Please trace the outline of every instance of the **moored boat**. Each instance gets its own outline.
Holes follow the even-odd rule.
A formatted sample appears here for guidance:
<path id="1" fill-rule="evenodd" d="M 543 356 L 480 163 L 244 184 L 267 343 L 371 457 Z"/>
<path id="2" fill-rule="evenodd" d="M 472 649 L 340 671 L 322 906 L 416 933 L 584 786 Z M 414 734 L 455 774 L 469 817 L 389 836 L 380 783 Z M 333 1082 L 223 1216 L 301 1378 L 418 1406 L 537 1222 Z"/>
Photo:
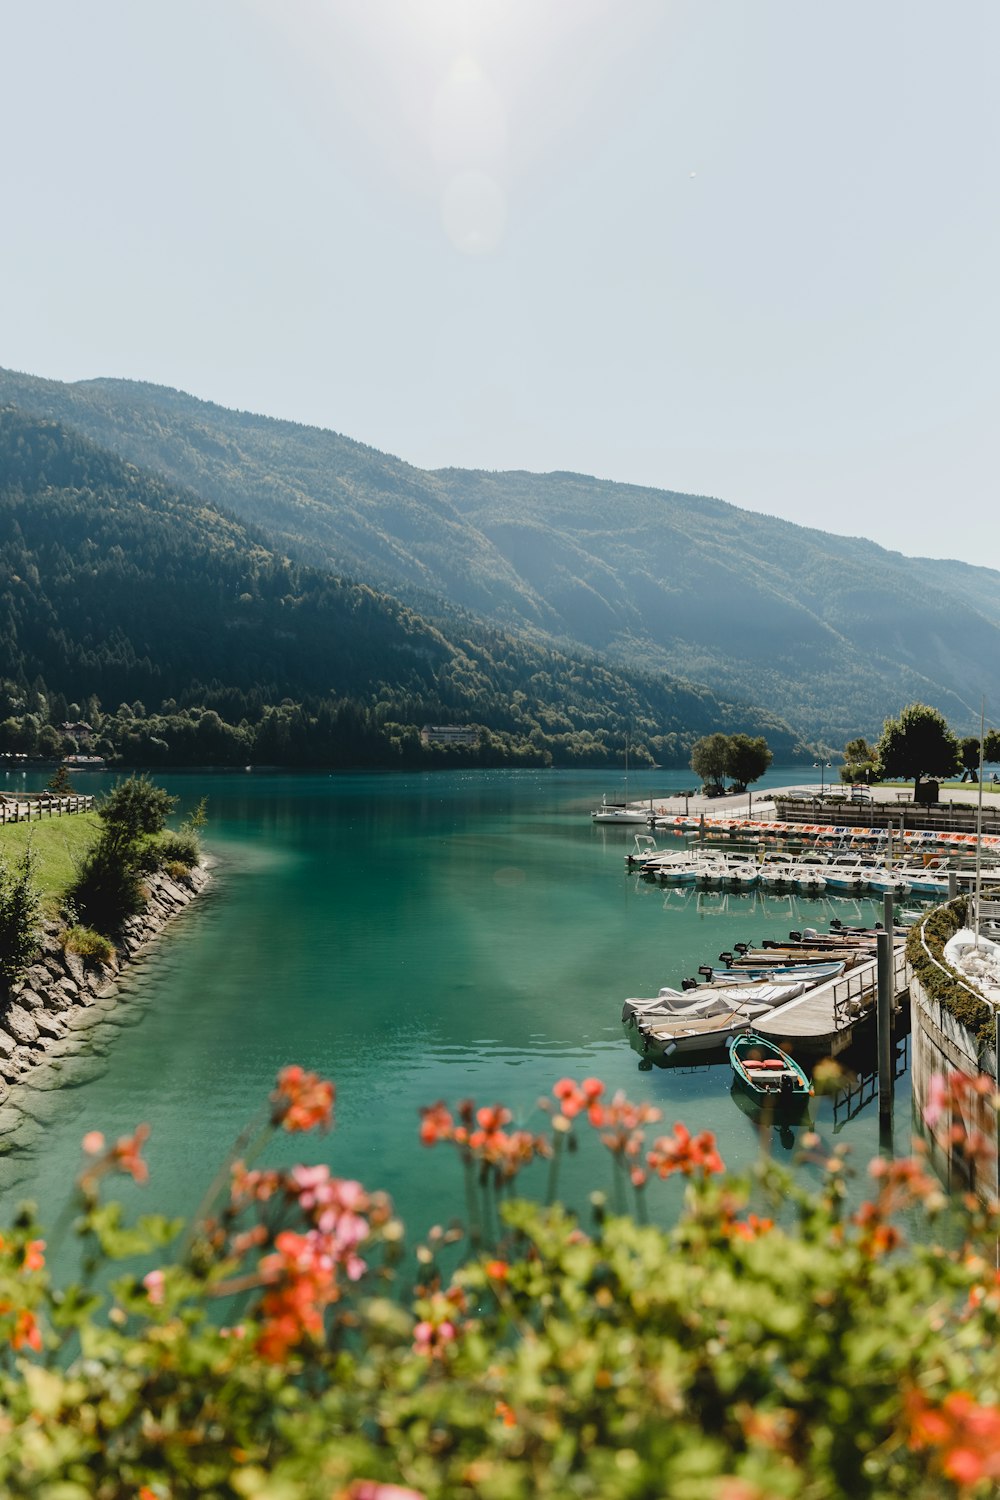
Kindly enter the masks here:
<path id="1" fill-rule="evenodd" d="M 815 984 L 837 978 L 844 972 L 845 962 L 842 958 L 838 960 L 804 964 L 784 963 L 719 968 L 706 965 L 699 969 L 699 974 L 706 982 L 725 981 L 732 982 L 751 977 L 779 982 L 799 980 Z"/>
<path id="2" fill-rule="evenodd" d="M 803 1108 L 814 1093 L 804 1069 L 775 1043 L 750 1031 L 745 1031 L 733 1036 L 727 1043 L 735 1081 L 759 1103 L 784 1112 Z"/>
<path id="3" fill-rule="evenodd" d="M 680 991 L 664 988 L 654 999 L 627 999 L 623 1002 L 622 1021 L 626 1023 L 654 1019 L 684 1021 L 691 1018 L 707 1018 L 741 1012 L 745 1021 L 765 1014 L 787 1001 L 798 997 L 808 986 L 804 983 L 750 983 L 725 986 L 699 986 L 692 990 Z"/>
<path id="4" fill-rule="evenodd" d="M 600 807 L 592 811 L 591 816 L 594 823 L 635 824 L 647 825 L 648 815 L 647 810 L 641 810 L 626 804 L 615 804 L 604 801 Z"/>

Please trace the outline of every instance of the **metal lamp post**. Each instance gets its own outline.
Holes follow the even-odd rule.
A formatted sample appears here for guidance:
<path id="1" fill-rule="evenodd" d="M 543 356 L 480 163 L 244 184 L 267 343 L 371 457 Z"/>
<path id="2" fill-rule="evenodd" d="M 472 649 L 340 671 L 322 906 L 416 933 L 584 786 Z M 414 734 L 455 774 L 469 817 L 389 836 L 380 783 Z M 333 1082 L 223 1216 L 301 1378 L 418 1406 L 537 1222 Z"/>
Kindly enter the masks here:
<path id="1" fill-rule="evenodd" d="M 821 783 L 820 796 L 823 798 L 825 786 L 825 770 L 831 768 L 832 763 L 828 762 L 817 762 L 812 765 L 821 770 Z"/>

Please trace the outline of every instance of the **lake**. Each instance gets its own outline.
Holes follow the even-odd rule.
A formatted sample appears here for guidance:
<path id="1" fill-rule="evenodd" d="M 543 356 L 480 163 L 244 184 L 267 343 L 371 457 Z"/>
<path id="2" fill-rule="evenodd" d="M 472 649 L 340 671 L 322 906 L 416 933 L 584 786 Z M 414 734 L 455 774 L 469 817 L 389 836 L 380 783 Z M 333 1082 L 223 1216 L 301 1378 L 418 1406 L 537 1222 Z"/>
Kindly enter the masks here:
<path id="1" fill-rule="evenodd" d="M 662 1108 L 664 1130 L 676 1121 L 716 1131 L 727 1166 L 747 1164 L 760 1150 L 755 1126 L 730 1096 L 729 1066 L 642 1069 L 620 1026 L 621 1000 L 674 984 L 736 941 L 786 935 L 790 927 L 880 918 L 881 902 L 666 891 L 624 871 L 635 829 L 593 826 L 588 810 L 619 790 L 612 774 L 592 771 L 442 772 L 425 775 L 254 773 L 157 774 L 178 801 L 178 817 L 208 797 L 205 847 L 218 863 L 210 891 L 174 923 L 131 974 L 118 1007 L 93 1034 L 90 1051 L 63 1066 L 64 1087 L 23 1091 L 28 1118 L 0 1162 L 5 1207 L 30 1195 L 50 1223 L 72 1184 L 84 1131 L 97 1128 L 112 1138 L 147 1120 L 153 1188 L 124 1190 L 129 1203 L 183 1214 L 193 1209 L 229 1142 L 269 1093 L 279 1067 L 293 1060 L 336 1080 L 336 1129 L 329 1138 L 284 1140 L 273 1154 L 330 1160 L 336 1171 L 386 1189 L 415 1231 L 460 1212 L 459 1174 L 442 1147 L 430 1153 L 418 1143 L 419 1107 L 441 1099 L 508 1103 L 518 1124 L 542 1125 L 536 1102 L 560 1076 L 594 1076 Z M 878 1149 L 876 1103 L 846 1122 L 822 1099 L 815 1114 L 825 1135 L 836 1124 L 861 1163 Z M 649 771 L 629 778 L 633 798 L 691 786 L 691 772 Z M 582 1154 L 573 1161 L 569 1186 L 574 1193 L 604 1182 L 605 1162 Z M 896 1133 L 904 1148 L 911 1130 L 908 1079 L 897 1094 Z M 811 781 L 814 770 L 800 767 L 768 772 L 760 787 Z M 106 791 L 112 777 L 79 776 L 80 790 Z M 795 1130 L 772 1144 L 788 1160 Z M 22 785 L 37 790 L 45 778 L 27 776 Z"/>

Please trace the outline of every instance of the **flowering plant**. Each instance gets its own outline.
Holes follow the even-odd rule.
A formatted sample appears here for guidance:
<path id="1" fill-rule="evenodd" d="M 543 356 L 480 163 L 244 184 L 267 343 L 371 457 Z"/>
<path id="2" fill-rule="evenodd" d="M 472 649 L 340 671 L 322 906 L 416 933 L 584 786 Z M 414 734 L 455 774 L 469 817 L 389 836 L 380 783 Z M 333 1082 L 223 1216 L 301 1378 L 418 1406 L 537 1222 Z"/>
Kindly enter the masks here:
<path id="1" fill-rule="evenodd" d="M 997 1205 L 944 1194 L 921 1156 L 873 1164 L 871 1196 L 853 1212 L 844 1189 L 845 1156 L 805 1137 L 819 1189 L 807 1189 L 767 1161 L 743 1178 L 727 1174 L 712 1135 L 660 1130 L 657 1110 L 607 1093 L 599 1080 L 559 1080 L 546 1106 L 547 1128 L 529 1132 L 501 1105 L 431 1105 L 420 1120 L 420 1139 L 458 1153 L 471 1212 L 468 1229 L 435 1227 L 409 1255 L 387 1198 L 323 1166 L 259 1166 L 258 1153 L 274 1132 L 327 1128 L 332 1122 L 334 1087 L 299 1068 L 283 1070 L 263 1120 L 242 1136 L 188 1230 L 152 1214 L 131 1225 L 101 1194 L 114 1172 L 145 1180 L 144 1127 L 112 1145 L 89 1132 L 79 1182 L 81 1277 L 57 1283 L 46 1264 L 52 1248 L 24 1209 L 0 1240 L 0 1493 L 66 1500 L 180 1500 L 185 1497 L 273 1497 L 277 1500 L 499 1500 L 508 1496 L 688 1497 L 692 1500 L 988 1496 L 1000 1481 L 1000 1282 L 996 1270 Z M 587 1217 L 512 1195 L 521 1172 L 540 1158 L 553 1201 L 562 1153 L 590 1143 L 609 1152 L 619 1213 L 597 1192 Z M 646 1194 L 671 1175 L 683 1184 L 684 1206 L 669 1230 L 645 1223 Z M 957 1078 L 932 1090 L 938 1121 L 986 1084 Z M 94 1291 L 94 1276 L 107 1262 L 143 1255 L 146 1263 Z M 968 1139 L 967 1150 L 985 1156 L 988 1141 Z"/>

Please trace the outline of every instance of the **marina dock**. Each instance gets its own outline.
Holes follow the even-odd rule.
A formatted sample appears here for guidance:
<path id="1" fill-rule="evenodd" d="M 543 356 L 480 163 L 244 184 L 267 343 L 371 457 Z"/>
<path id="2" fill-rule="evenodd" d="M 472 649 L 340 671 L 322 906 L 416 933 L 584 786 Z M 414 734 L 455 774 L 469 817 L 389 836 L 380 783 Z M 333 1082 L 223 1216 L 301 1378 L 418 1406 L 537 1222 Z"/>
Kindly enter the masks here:
<path id="1" fill-rule="evenodd" d="M 865 961 L 839 978 L 819 985 L 754 1022 L 754 1029 L 796 1056 L 812 1054 L 835 1056 L 851 1045 L 857 1027 L 873 1013 L 877 997 L 877 960 L 873 958 Z M 893 992 L 895 1001 L 908 996 L 906 979 L 904 943 L 898 943 L 893 952 L 894 979 Z"/>

